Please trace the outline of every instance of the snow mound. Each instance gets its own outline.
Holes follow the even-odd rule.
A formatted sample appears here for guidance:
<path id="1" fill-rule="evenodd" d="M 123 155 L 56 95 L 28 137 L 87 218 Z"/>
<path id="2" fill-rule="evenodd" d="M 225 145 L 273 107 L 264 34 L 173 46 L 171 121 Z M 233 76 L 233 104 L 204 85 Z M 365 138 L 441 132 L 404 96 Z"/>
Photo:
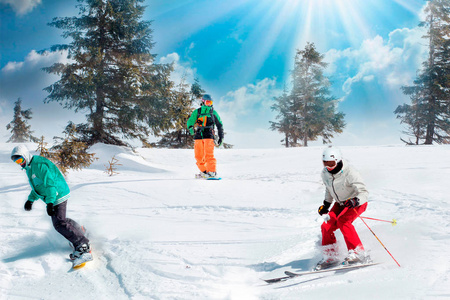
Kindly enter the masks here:
<path id="1" fill-rule="evenodd" d="M 137 152 L 127 147 L 102 144 L 96 144 L 89 148 L 89 153 L 94 153 L 97 160 L 94 161 L 88 169 L 106 170 L 106 167 L 110 165 L 113 157 L 118 160 L 116 164 L 118 171 L 132 171 L 136 172 L 157 173 L 165 172 L 166 170 L 160 168 L 156 168 L 152 163 L 147 160 Z"/>

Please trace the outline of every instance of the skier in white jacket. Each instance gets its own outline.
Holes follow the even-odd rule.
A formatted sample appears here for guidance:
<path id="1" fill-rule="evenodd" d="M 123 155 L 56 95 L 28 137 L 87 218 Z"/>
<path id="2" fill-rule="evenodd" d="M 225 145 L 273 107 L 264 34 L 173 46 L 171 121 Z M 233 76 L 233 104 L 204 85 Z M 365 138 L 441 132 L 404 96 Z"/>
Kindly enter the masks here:
<path id="1" fill-rule="evenodd" d="M 351 264 L 365 262 L 371 259 L 366 254 L 361 241 L 352 223 L 355 219 L 365 211 L 367 207 L 368 192 L 362 178 L 355 168 L 342 159 L 342 156 L 338 148 L 330 146 L 323 151 L 323 160 L 324 168 L 321 174 L 322 179 L 325 186 L 325 200 L 318 210 L 319 215 L 328 214 L 329 220 L 323 223 L 321 227 L 322 232 L 323 260 L 317 264 L 316 270 L 332 267 L 341 263 L 338 258 L 338 252 L 336 238 L 334 233 L 338 228 L 343 235 L 348 251 L 348 256 L 344 259 L 344 264 Z M 334 205 L 331 207 L 334 199 Z"/>

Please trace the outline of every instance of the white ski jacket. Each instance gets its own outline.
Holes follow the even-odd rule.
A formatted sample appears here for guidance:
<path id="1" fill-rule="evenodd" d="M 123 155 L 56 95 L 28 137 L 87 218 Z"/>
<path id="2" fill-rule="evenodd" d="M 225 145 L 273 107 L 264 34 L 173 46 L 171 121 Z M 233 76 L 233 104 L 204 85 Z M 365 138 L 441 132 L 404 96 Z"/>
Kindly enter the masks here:
<path id="1" fill-rule="evenodd" d="M 346 200 L 358 196 L 360 205 L 366 203 L 368 199 L 368 192 L 360 174 L 353 166 L 349 165 L 347 161 L 343 160 L 343 168 L 336 174 L 332 174 L 328 172 L 326 168 L 324 168 L 321 174 L 322 180 L 326 187 L 325 194 L 325 201 L 332 203 L 333 199 L 342 206 Z"/>

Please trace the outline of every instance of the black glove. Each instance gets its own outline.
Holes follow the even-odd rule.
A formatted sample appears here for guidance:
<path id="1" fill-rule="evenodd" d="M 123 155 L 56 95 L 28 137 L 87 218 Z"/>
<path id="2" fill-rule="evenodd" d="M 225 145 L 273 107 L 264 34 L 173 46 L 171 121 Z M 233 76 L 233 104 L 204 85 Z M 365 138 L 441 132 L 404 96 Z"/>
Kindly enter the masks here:
<path id="1" fill-rule="evenodd" d="M 220 147 L 221 146 L 223 142 L 223 138 L 221 137 L 219 137 L 218 142 L 218 147 Z"/>
<path id="2" fill-rule="evenodd" d="M 329 209 L 331 205 L 332 204 L 324 200 L 324 204 L 319 207 L 318 211 L 319 215 L 327 214 L 329 211 Z"/>
<path id="3" fill-rule="evenodd" d="M 53 203 L 49 203 L 48 205 L 47 203 L 47 213 L 49 216 L 53 216 L 55 214 L 54 210 L 54 206 Z"/>
<path id="4" fill-rule="evenodd" d="M 344 206 L 350 208 L 354 208 L 358 206 L 359 206 L 359 199 L 356 197 L 348 199 L 344 202 Z"/>
<path id="5" fill-rule="evenodd" d="M 32 209 L 33 202 L 28 200 L 28 201 L 25 202 L 24 206 L 24 210 L 27 211 L 31 211 Z"/>

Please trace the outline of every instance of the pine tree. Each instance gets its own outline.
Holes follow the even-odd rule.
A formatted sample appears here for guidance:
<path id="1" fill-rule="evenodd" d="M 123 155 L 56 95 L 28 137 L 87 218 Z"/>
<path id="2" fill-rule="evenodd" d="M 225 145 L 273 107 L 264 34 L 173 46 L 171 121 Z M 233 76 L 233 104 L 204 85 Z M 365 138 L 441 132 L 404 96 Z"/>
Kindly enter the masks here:
<path id="1" fill-rule="evenodd" d="M 278 112 L 278 115 L 276 116 L 277 122 L 270 121 L 271 124 L 270 129 L 274 131 L 276 130 L 284 134 L 284 139 L 280 141 L 283 142 L 286 148 L 291 147 L 300 146 L 297 142 L 298 138 L 295 134 L 294 125 L 292 127 L 294 114 L 292 112 L 291 108 L 292 106 L 291 101 L 291 97 L 287 93 L 286 88 L 285 88 L 282 95 L 274 98 L 275 104 L 272 105 L 271 109 Z"/>
<path id="2" fill-rule="evenodd" d="M 448 144 L 450 140 L 450 0 L 433 0 L 428 2 L 427 6 L 425 10 L 426 16 L 426 20 L 419 25 L 427 28 L 427 34 L 423 37 L 428 40 L 428 58 L 423 64 L 423 68 L 417 77 L 414 81 L 414 85 L 401 87 L 405 95 L 409 95 L 411 99 L 411 105 L 407 104 L 398 106 L 394 112 L 397 116 L 409 129 L 403 133 L 416 138 L 414 143 L 408 142 L 402 139 L 405 143 L 412 144 L 419 144 L 422 140 L 424 144 L 440 143 Z"/>
<path id="3" fill-rule="evenodd" d="M 41 137 L 38 142 L 38 148 L 35 150 L 40 153 L 39 154 L 39 155 L 50 159 L 51 157 L 52 159 L 52 154 L 48 148 L 48 144 L 45 140 L 44 136 L 41 136 Z"/>
<path id="4" fill-rule="evenodd" d="M 204 91 L 201 87 L 198 79 L 196 78 L 189 90 L 189 84 L 187 84 L 184 77 L 173 92 L 169 110 L 169 114 L 172 124 L 171 129 L 166 132 L 158 143 L 158 147 L 179 148 L 193 148 L 194 140 L 187 129 L 186 124 L 188 119 L 194 108 L 194 102 L 203 95 Z"/>
<path id="5" fill-rule="evenodd" d="M 55 137 L 55 145 L 50 149 L 48 158 L 55 163 L 63 174 L 67 174 L 68 169 L 80 170 L 89 166 L 96 160 L 95 153 L 88 153 L 87 151 L 89 147 L 85 142 L 79 140 L 76 136 L 76 127 L 71 121 L 64 130 L 65 138 Z"/>
<path id="6" fill-rule="evenodd" d="M 407 88 L 412 101 L 411 105 L 407 104 L 399 105 L 394 112 L 397 116 L 397 119 L 400 119 L 402 124 L 404 124 L 408 127 L 402 132 L 407 135 L 415 138 L 414 142 L 403 140 L 405 139 L 401 138 L 402 141 L 409 145 L 418 145 L 421 139 L 425 136 L 426 122 L 426 109 L 424 103 L 420 100 L 423 96 L 421 92 L 425 89 L 417 88 L 413 88 L 409 87 L 411 88 Z M 405 90 L 405 87 L 402 88 Z"/>
<path id="7" fill-rule="evenodd" d="M 32 135 L 33 131 L 31 131 L 31 126 L 27 124 L 27 120 L 31 120 L 32 113 L 31 109 L 23 110 L 21 106 L 22 101 L 19 97 L 15 103 L 14 110 L 14 115 L 13 119 L 10 123 L 6 125 L 6 129 L 11 130 L 12 135 L 7 142 L 11 142 L 20 143 L 31 141 L 32 142 L 36 142 L 39 140 Z"/>
<path id="8" fill-rule="evenodd" d="M 336 132 L 340 134 L 345 126 L 343 113 L 336 112 L 336 99 L 331 95 L 330 88 L 330 83 L 327 77 L 323 75 L 324 70 L 327 65 L 323 60 L 323 55 L 317 52 L 313 43 L 308 43 L 303 51 L 298 50 L 295 59 L 294 69 L 292 73 L 292 89 L 289 95 L 285 94 L 280 97 L 275 99 L 276 103 L 272 108 L 279 113 L 278 118 L 280 122 L 272 122 L 272 130 L 277 130 L 285 134 L 285 146 L 308 146 L 308 141 L 313 141 L 322 136 L 323 143 L 329 143 Z"/>
<path id="9" fill-rule="evenodd" d="M 72 39 L 70 44 L 52 46 L 51 51 L 67 50 L 71 62 L 66 64 L 58 63 L 43 69 L 47 72 L 60 75 L 60 80 L 45 89 L 49 94 L 44 102 L 56 101 L 62 103 L 65 108 L 86 112 L 87 122 L 76 126 L 78 132 L 89 145 L 100 142 L 108 144 L 125 145 L 123 138 L 138 138 L 144 141 L 150 132 L 156 133 L 169 127 L 168 121 L 165 117 L 173 83 L 168 79 L 173 68 L 171 64 L 155 64 L 155 55 L 150 52 L 153 47 L 151 22 L 141 21 L 144 11 L 143 0 L 79 0 L 79 17 L 54 18 L 49 25 L 63 30 L 63 37 Z"/>

